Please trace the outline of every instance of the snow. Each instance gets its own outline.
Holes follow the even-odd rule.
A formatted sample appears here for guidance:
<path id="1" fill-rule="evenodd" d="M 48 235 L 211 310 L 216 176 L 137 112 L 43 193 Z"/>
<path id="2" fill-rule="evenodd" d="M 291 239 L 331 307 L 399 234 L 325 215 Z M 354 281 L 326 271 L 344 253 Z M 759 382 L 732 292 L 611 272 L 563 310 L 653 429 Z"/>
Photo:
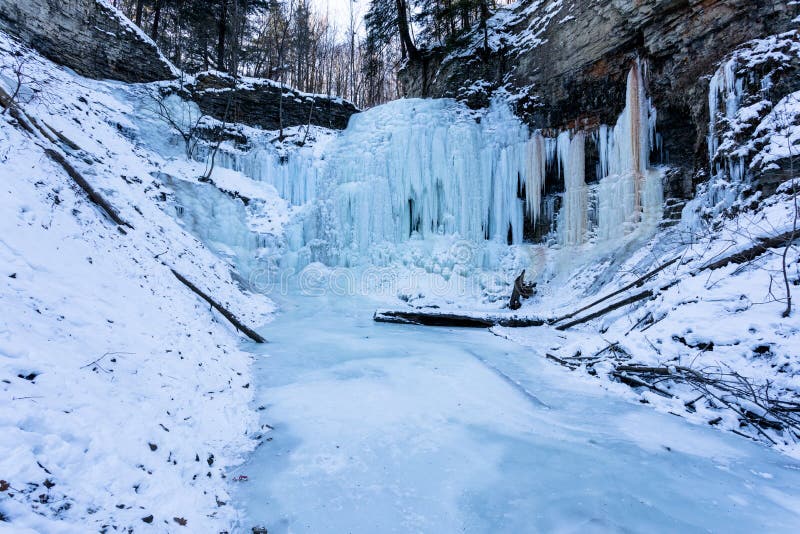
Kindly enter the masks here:
<path id="1" fill-rule="evenodd" d="M 44 154 L 45 139 L 28 137 L 6 114 L 0 117 L 0 202 L 5 215 L 0 221 L 0 292 L 3 308 L 0 326 L 0 477 L 12 486 L 0 496 L 0 510 L 15 532 L 84 532 L 90 530 L 142 528 L 144 516 L 154 515 L 154 528 L 180 529 L 174 518 L 184 518 L 192 531 L 224 531 L 236 516 L 235 508 L 217 503 L 229 501 L 225 472 L 256 445 L 250 437 L 257 419 L 248 404 L 252 397 L 249 353 L 240 349 L 241 335 L 174 277 L 168 268 L 174 268 L 223 303 L 246 323 L 257 326 L 267 321 L 274 306 L 263 296 L 246 292 L 232 279 L 230 267 L 176 223 L 170 190 L 158 173 L 168 170 L 178 180 L 193 181 L 199 174 L 193 164 L 178 165 L 150 147 L 181 149 L 164 127 L 152 139 L 133 103 L 142 101 L 141 88 L 85 80 L 60 69 L 25 50 L 27 73 L 40 84 L 38 97 L 23 100 L 25 112 L 78 144 L 81 150 L 65 149 L 67 158 L 121 213 L 134 227 L 121 234 L 85 196 L 65 173 Z M 1 34 L 0 45 L 4 57 L 18 46 Z"/>
<path id="2" fill-rule="evenodd" d="M 791 97 L 779 106 L 768 99 L 774 77 L 781 74 L 782 69 L 800 56 L 800 44 L 797 40 L 797 30 L 747 42 L 731 53 L 729 58 L 722 63 L 710 79 L 708 96 L 709 118 L 708 148 L 711 180 L 708 188 L 707 205 L 702 207 L 694 203 L 687 207 L 687 212 L 704 210 L 715 216 L 734 205 L 739 195 L 749 184 L 752 171 L 768 167 L 782 156 L 771 157 L 772 137 L 779 143 L 781 133 L 773 136 L 775 129 L 787 128 L 776 123 L 791 120 L 793 113 L 787 103 Z M 783 149 L 777 149 L 778 155 Z"/>

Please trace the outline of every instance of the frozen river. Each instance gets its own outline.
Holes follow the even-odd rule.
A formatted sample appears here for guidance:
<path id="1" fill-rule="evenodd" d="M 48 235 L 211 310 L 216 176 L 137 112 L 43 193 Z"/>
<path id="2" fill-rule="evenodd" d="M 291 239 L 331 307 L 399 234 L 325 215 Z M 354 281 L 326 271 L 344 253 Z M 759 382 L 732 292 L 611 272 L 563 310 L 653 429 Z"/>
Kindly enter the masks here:
<path id="1" fill-rule="evenodd" d="M 243 513 L 240 532 L 249 532 L 253 525 L 265 525 L 271 534 L 306 532 L 322 533 L 677 532 L 800 532 L 800 463 L 735 435 L 692 424 L 620 398 L 600 387 L 599 381 L 555 365 L 524 348 L 483 331 L 379 324 L 372 322 L 373 303 L 360 297 L 292 296 L 281 301 L 282 313 L 263 330 L 271 343 L 259 347 L 255 364 L 257 405 L 264 406 L 261 421 L 274 427 L 270 437 L 236 473 L 246 473 L 251 480 L 235 485 L 235 497 Z"/>

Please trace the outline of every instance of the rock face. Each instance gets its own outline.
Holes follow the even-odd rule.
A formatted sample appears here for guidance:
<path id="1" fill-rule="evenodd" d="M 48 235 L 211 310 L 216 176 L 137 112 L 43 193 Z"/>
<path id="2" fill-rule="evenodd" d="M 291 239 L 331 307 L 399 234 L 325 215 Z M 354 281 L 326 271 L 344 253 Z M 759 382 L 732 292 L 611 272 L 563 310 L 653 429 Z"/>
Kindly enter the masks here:
<path id="1" fill-rule="evenodd" d="M 683 170 L 674 174 L 669 185 L 669 196 L 686 198 L 691 192 L 691 177 L 708 162 L 706 139 L 708 120 L 708 78 L 728 52 L 748 40 L 789 30 L 800 6 L 784 0 L 538 0 L 525 0 L 515 7 L 511 14 L 492 26 L 489 53 L 482 50 L 483 37 L 475 35 L 471 46 L 446 58 L 436 52 L 406 68 L 401 78 L 409 96 L 459 97 L 475 107 L 486 105 L 492 92 L 501 86 L 516 96 L 516 112 L 534 128 L 574 128 L 590 130 L 601 123 L 613 125 L 624 104 L 627 72 L 638 57 L 645 64 L 648 92 L 658 112 L 657 128 L 664 140 L 663 151 L 670 164 Z"/>
<path id="2" fill-rule="evenodd" d="M 354 105 L 340 98 L 302 93 L 287 86 L 282 87 L 275 81 L 264 79 L 244 78 L 239 80 L 235 89 L 231 89 L 234 82 L 230 76 L 217 72 L 207 72 L 196 75 L 194 82 L 187 86 L 192 98 L 199 106 L 202 112 L 217 119 L 270 130 L 276 130 L 283 127 L 311 124 L 334 129 L 345 129 L 350 116 L 359 111 Z"/>
<path id="3" fill-rule="evenodd" d="M 99 0 L 0 0 L 0 29 L 17 37 L 56 63 L 69 67 L 84 76 L 97 79 L 110 79 L 128 82 L 148 82 L 175 78 L 174 70 L 159 52 L 155 44 L 114 8 Z"/>

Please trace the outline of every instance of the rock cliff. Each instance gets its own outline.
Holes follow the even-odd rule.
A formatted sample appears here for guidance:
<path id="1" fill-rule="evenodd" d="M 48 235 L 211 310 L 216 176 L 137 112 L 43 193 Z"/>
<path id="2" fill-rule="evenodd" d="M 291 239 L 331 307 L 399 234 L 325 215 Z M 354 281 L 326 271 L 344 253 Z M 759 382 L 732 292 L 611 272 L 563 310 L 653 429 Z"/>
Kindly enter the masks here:
<path id="1" fill-rule="evenodd" d="M 779 0 L 521 0 L 510 10 L 501 11 L 489 21 L 488 50 L 483 48 L 483 34 L 473 34 L 469 44 L 455 51 L 429 53 L 422 61 L 409 64 L 401 75 L 408 96 L 460 97 L 474 107 L 487 106 L 490 97 L 500 89 L 509 94 L 518 114 L 535 128 L 562 130 L 568 128 L 591 130 L 599 124 L 613 124 L 625 103 L 626 77 L 632 62 L 638 58 L 645 65 L 647 90 L 658 112 L 657 129 L 663 139 L 663 157 L 682 172 L 672 173 L 667 194 L 683 199 L 692 193 L 691 177 L 708 162 L 708 82 L 721 60 L 740 44 L 752 39 L 789 30 L 800 10 L 797 3 Z M 587 148 L 587 168 L 593 168 L 597 158 Z"/>
<path id="2" fill-rule="evenodd" d="M 173 68 L 150 39 L 115 9 L 101 0 L 0 0 L 0 29 L 10 33 L 58 64 L 66 66 L 87 77 L 97 79 L 110 79 L 135 83 L 170 79 L 175 77 Z"/>
<path id="3" fill-rule="evenodd" d="M 309 124 L 335 129 L 344 129 L 347 125 L 350 116 L 359 110 L 352 104 L 340 98 L 303 93 L 284 85 L 282 89 L 278 83 L 271 80 L 248 78 L 239 79 L 234 90 L 232 77 L 218 72 L 205 72 L 197 75 L 192 83 L 187 86 L 192 98 L 199 106 L 202 112 L 217 119 L 270 130 L 286 127 Z"/>

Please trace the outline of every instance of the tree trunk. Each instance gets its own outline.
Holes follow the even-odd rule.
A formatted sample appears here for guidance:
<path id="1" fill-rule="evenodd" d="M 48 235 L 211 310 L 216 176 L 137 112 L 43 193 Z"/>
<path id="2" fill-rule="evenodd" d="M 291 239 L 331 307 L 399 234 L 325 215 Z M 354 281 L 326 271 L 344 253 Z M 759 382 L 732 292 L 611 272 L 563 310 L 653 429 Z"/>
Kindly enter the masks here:
<path id="1" fill-rule="evenodd" d="M 141 27 L 142 23 L 142 19 L 144 3 L 144 0 L 137 0 L 136 4 L 135 15 L 135 22 L 137 26 Z"/>
<path id="2" fill-rule="evenodd" d="M 217 56 L 217 69 L 224 72 L 225 70 L 225 50 L 227 35 L 227 22 L 228 0 L 222 0 L 220 6 L 220 14 L 218 22 L 218 33 Z"/>
<path id="3" fill-rule="evenodd" d="M 151 29 L 151 38 L 155 41 L 157 41 L 159 30 L 160 19 L 161 15 L 161 11 L 163 4 L 164 0 L 157 0 L 155 5 L 154 12 L 153 25 Z"/>
<path id="4" fill-rule="evenodd" d="M 408 13 L 406 0 L 396 0 L 398 26 L 401 42 L 407 53 L 409 58 L 413 60 L 416 60 L 420 58 L 420 54 L 411 37 L 410 32 L 410 28 L 408 20 Z"/>

